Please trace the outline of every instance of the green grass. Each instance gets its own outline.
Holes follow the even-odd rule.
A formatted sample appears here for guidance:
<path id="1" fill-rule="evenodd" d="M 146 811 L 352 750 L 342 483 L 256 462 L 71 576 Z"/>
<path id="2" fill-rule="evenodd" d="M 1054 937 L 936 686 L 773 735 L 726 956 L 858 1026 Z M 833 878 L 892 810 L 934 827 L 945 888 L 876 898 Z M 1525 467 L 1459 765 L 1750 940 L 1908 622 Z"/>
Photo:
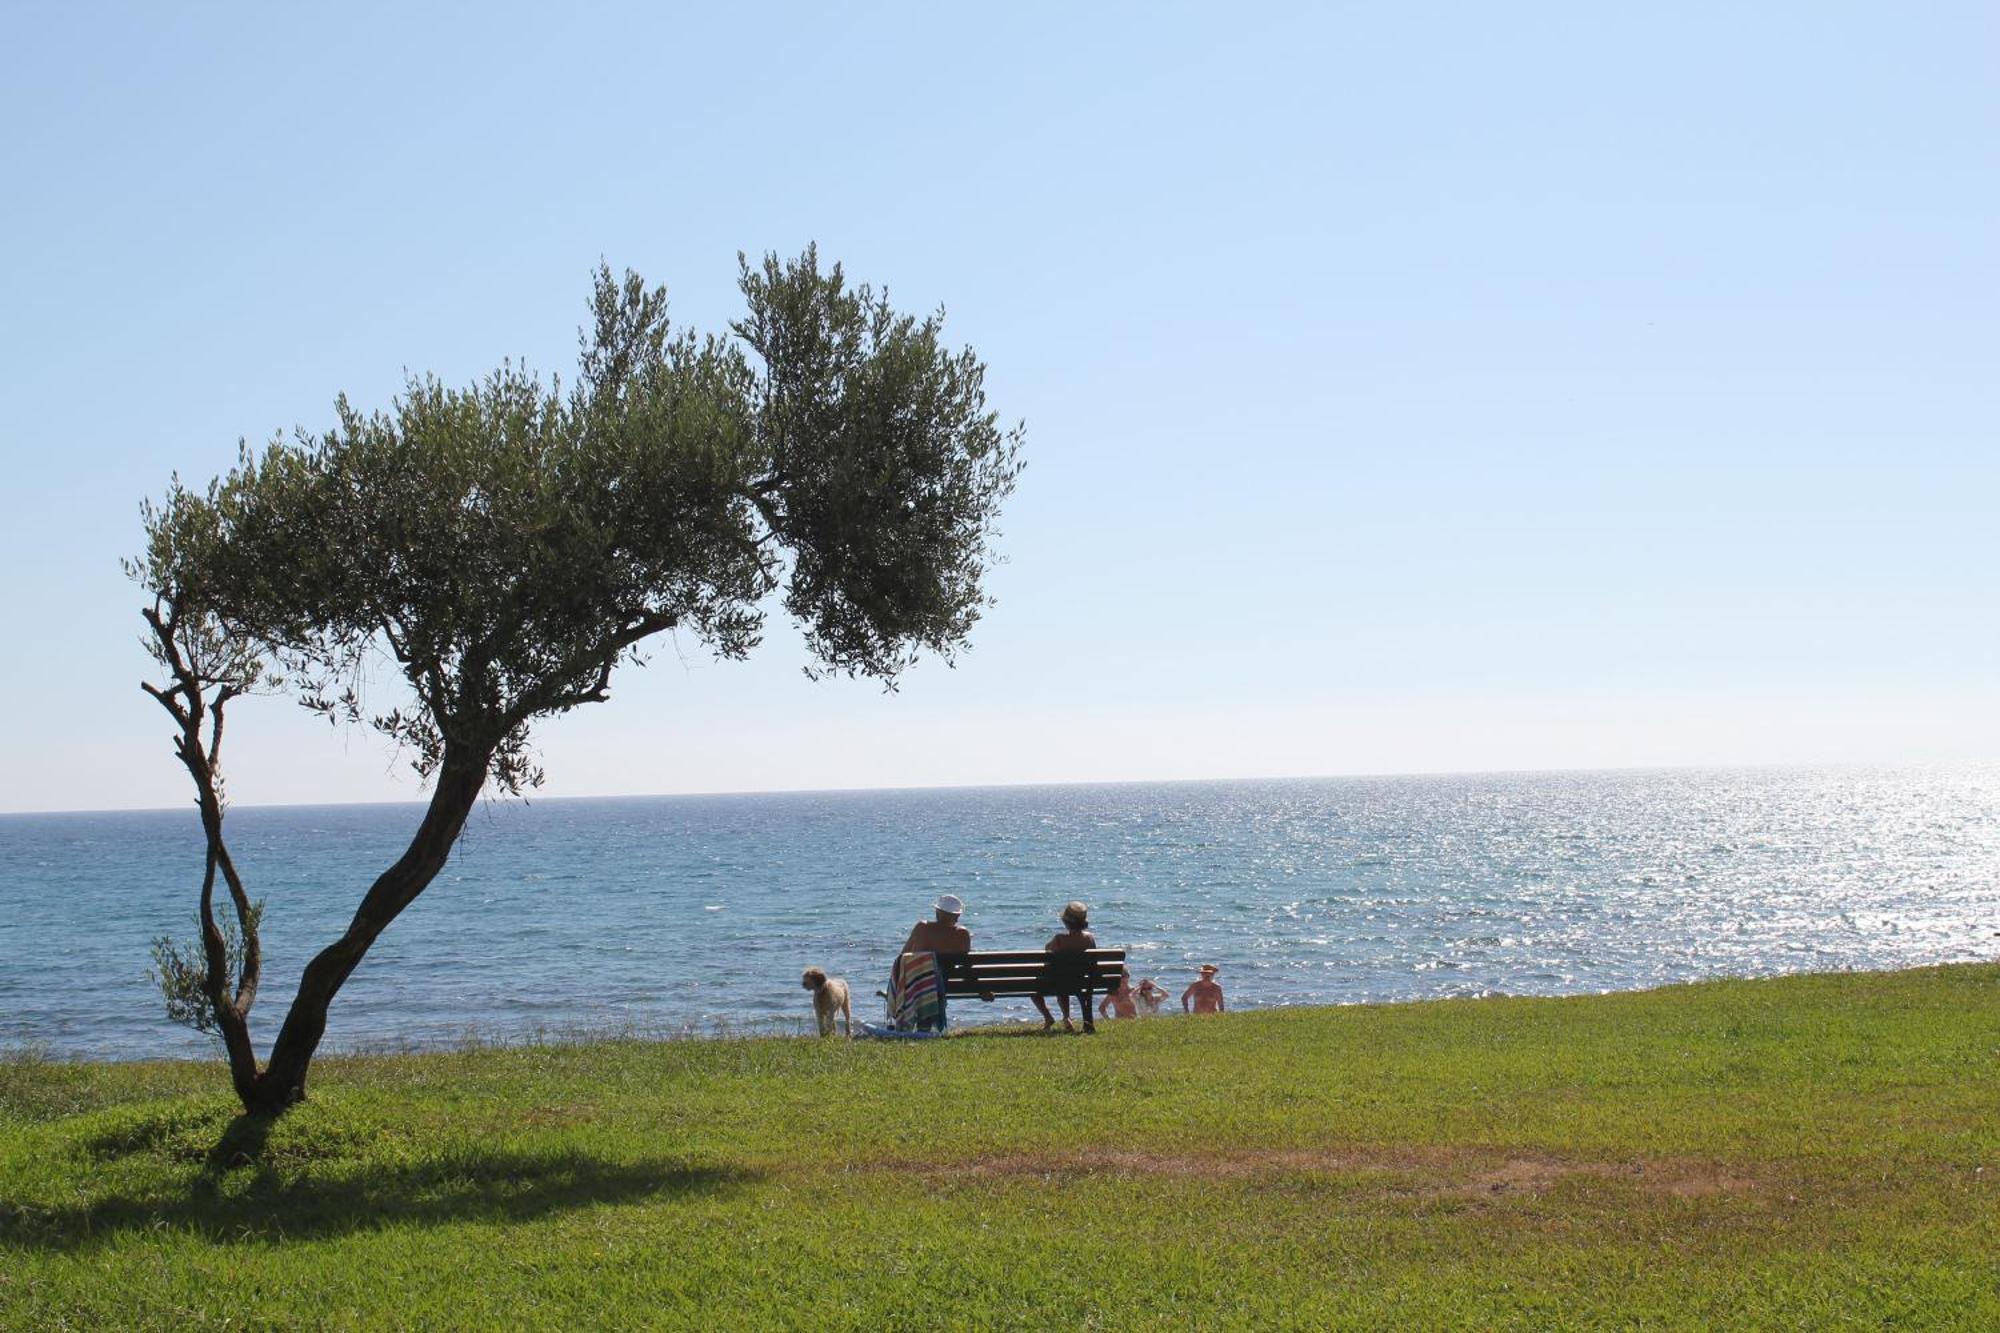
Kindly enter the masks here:
<path id="1" fill-rule="evenodd" d="M 2000 1327 L 2000 966 L 1715 983 L 1640 994 L 1286 1011 L 1108 1025 L 1093 1039 L 988 1033 L 929 1043 L 849 1043 L 791 1039 L 549 1046 L 323 1060 L 311 1102 L 273 1125 L 236 1121 L 218 1067 L 0 1063 L 0 1323 L 29 1327 L 165 1326 L 1008 1327 Z"/>

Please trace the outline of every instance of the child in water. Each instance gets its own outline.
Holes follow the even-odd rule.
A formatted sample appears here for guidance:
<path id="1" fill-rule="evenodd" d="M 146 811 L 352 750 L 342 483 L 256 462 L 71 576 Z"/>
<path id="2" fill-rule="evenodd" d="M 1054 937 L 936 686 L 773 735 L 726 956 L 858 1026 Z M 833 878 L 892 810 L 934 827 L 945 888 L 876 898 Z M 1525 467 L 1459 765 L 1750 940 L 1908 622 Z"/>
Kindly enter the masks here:
<path id="1" fill-rule="evenodd" d="M 1200 978 L 1188 987 L 1180 999 L 1185 1013 L 1189 1012 L 1196 1014 L 1220 1013 L 1224 1011 L 1224 998 L 1222 989 L 1213 979 L 1218 970 L 1214 964 L 1204 964 L 1199 968 Z"/>
<path id="2" fill-rule="evenodd" d="M 1098 1017 L 1103 1018 L 1136 1018 L 1138 1014 L 1135 995 L 1128 972 L 1121 968 L 1118 975 L 1118 983 L 1115 989 L 1105 993 L 1098 1007 Z"/>
<path id="3" fill-rule="evenodd" d="M 1155 982 L 1150 976 L 1141 980 L 1134 993 L 1139 1013 L 1148 1016 L 1156 1016 L 1169 993 Z"/>

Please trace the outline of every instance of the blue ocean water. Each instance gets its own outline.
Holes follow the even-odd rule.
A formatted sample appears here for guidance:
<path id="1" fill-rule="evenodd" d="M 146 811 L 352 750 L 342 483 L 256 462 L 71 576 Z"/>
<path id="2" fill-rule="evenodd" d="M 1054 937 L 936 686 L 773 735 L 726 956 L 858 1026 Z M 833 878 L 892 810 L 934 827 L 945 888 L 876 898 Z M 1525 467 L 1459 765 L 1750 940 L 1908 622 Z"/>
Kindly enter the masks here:
<path id="1" fill-rule="evenodd" d="M 417 1046 L 606 1029 L 658 1034 L 800 1029 L 808 1009 L 797 974 L 812 963 L 854 980 L 857 998 L 872 997 L 908 927 L 943 890 L 964 896 L 976 947 L 1036 947 L 1068 898 L 1087 900 L 1099 941 L 1131 950 L 1137 975 L 1155 975 L 1177 996 L 1200 962 L 1216 962 L 1233 1007 L 1628 989 L 1701 978 L 2000 958 L 2000 769 L 1728 770 L 1247 781 L 487 803 L 475 815 L 447 871 L 381 939 L 335 1003 L 329 1049 Z M 163 932 L 190 936 L 203 846 L 193 811 L 0 816 L 0 1043 L 104 1060 L 207 1053 L 209 1040 L 168 1022 L 147 976 L 149 940 Z M 235 853 L 254 895 L 266 898 L 266 977 L 253 1025 L 262 1046 L 275 1031 L 307 956 L 338 933 L 374 874 L 396 857 L 418 818 L 415 805 L 241 808 L 228 817 Z M 1025 1019 L 1025 1001 L 955 1005 L 954 1023 Z"/>

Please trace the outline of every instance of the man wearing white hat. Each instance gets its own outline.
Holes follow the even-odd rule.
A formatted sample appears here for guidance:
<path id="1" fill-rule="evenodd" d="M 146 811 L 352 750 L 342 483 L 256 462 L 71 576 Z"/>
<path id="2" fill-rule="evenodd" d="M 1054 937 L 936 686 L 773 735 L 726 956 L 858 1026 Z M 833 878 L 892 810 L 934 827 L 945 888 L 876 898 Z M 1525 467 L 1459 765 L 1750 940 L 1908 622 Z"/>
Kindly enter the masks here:
<path id="1" fill-rule="evenodd" d="M 958 924 L 965 910 L 965 903 L 957 895 L 945 894 L 938 897 L 934 904 L 935 920 L 917 922 L 900 952 L 956 953 L 969 951 L 971 946 L 970 931 Z"/>
<path id="2" fill-rule="evenodd" d="M 971 942 L 970 931 L 958 924 L 966 905 L 954 894 L 939 895 L 934 904 L 935 920 L 917 922 L 902 947 L 892 969 L 889 996 L 889 1009 L 893 1026 L 901 1030 L 942 1031 L 945 1025 L 945 1002 L 942 973 L 936 954 L 969 952 Z"/>

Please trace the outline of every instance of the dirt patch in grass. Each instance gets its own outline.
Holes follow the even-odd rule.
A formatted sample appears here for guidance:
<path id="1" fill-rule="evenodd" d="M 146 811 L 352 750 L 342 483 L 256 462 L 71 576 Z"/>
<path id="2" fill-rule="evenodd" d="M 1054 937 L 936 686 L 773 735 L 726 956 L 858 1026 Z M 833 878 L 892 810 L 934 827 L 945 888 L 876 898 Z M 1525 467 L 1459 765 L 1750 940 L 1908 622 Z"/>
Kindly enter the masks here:
<path id="1" fill-rule="evenodd" d="M 1673 1158 L 1615 1162 L 1536 1154 L 1495 1154 L 1463 1149 L 1352 1148 L 1252 1151 L 1206 1154 L 1178 1154 L 1098 1148 L 1066 1154 L 1006 1154 L 949 1163 L 884 1163 L 859 1169 L 890 1170 L 946 1179 L 1037 1176 L 1052 1178 L 1098 1175 L 1236 1179 L 1305 1174 L 1328 1174 L 1363 1178 L 1392 1192 L 1421 1197 L 1489 1198 L 1501 1194 L 1542 1194 L 1569 1180 L 1617 1180 L 1648 1194 L 1689 1198 L 1757 1192 L 1761 1182 L 1738 1167 Z"/>
<path id="2" fill-rule="evenodd" d="M 1494 1167 L 1474 1172 L 1459 1185 L 1438 1191 L 1475 1197 L 1511 1193 L 1543 1194 L 1569 1178 L 1620 1179 L 1647 1193 L 1682 1198 L 1753 1193 L 1759 1182 L 1737 1169 L 1710 1163 L 1676 1160 L 1618 1163 L 1535 1156 L 1510 1158 Z"/>
<path id="3" fill-rule="evenodd" d="M 593 1118 L 593 1108 L 582 1104 L 552 1104 L 528 1107 L 513 1118 L 517 1123 L 538 1128 L 558 1127 L 565 1128 L 585 1123 Z"/>

